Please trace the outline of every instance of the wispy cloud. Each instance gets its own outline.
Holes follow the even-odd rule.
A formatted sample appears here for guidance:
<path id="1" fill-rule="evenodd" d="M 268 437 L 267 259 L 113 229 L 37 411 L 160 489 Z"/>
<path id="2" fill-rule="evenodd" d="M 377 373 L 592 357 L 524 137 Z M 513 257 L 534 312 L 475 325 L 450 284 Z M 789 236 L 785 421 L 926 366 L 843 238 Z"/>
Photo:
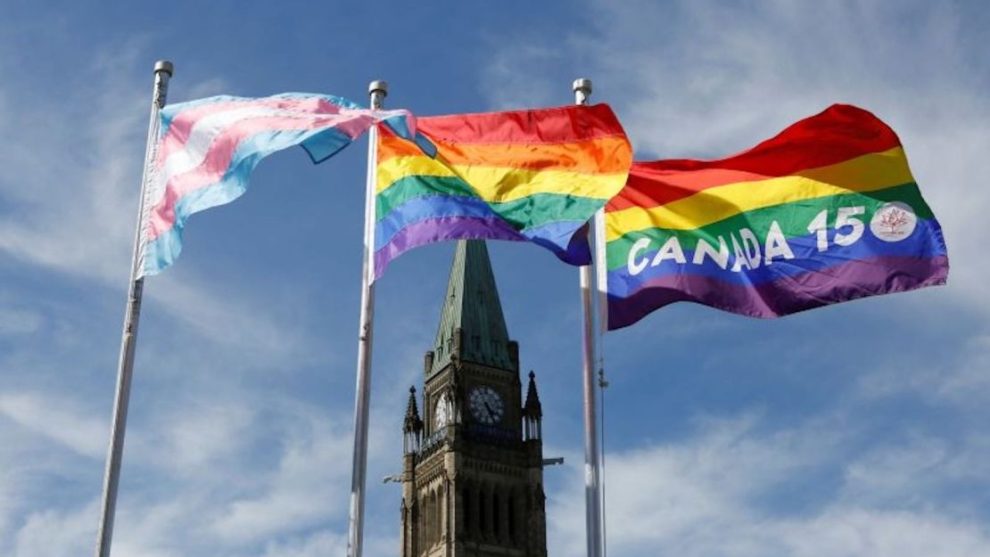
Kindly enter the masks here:
<path id="1" fill-rule="evenodd" d="M 339 546 L 345 533 L 315 528 L 340 522 L 346 514 L 346 492 L 351 442 L 348 419 L 313 406 L 283 398 L 245 406 L 242 396 L 218 401 L 207 394 L 190 400 L 170 418 L 160 417 L 130 425 L 124 471 L 124 486 L 119 502 L 114 550 L 127 555 L 152 556 L 204 554 L 247 555 L 307 555 Z M 55 443 L 42 443 L 28 436 L 19 436 L 0 418 L 0 436 L 20 447 L 18 454 L 7 455 L 0 449 L 0 464 L 6 472 L 0 479 L 0 549 L 18 557 L 41 555 L 75 555 L 91 551 L 99 512 L 94 490 L 87 490 L 87 498 L 40 504 L 34 498 L 42 486 L 63 473 L 61 466 L 68 461 L 58 453 L 67 449 L 84 454 L 93 482 L 102 466 L 106 429 L 80 411 L 71 416 L 64 410 L 46 411 L 58 407 L 57 401 L 36 396 L 0 396 L 0 415 L 14 418 L 17 425 L 42 434 Z M 373 533 L 368 536 L 370 546 L 387 543 Z M 40 460 L 52 461 L 52 466 L 37 467 Z"/>
<path id="2" fill-rule="evenodd" d="M 134 68 L 142 51 L 137 43 L 111 52 L 97 53 L 82 77 L 70 78 L 68 85 L 78 97 L 91 100 L 84 105 L 65 103 L 62 94 L 26 94 L 27 85 L 20 87 L 15 73 L 0 88 L 0 133 L 7 137 L 18 137 L 18 141 L 0 144 L 0 203 L 0 257 L 37 267 L 71 280 L 83 280 L 121 291 L 126 287 L 132 244 L 150 98 L 150 78 L 137 87 L 132 72 L 120 72 L 121 68 Z M 232 300 L 230 290 L 189 270 L 179 279 L 164 277 L 151 279 L 145 292 L 153 307 L 218 342 L 233 346 L 256 358 L 267 354 L 269 361 L 312 357 L 303 348 L 304 329 L 251 305 L 258 300 L 247 296 Z M 214 79 L 184 87 L 185 96 L 214 93 L 222 87 L 222 80 Z M 22 328 L 30 324 L 24 311 L 0 314 L 0 332 L 15 325 Z M 16 55 L 0 49 L 0 59 Z"/>
<path id="3" fill-rule="evenodd" d="M 31 514 L 17 532 L 11 553 L 15 557 L 29 557 L 40 555 L 66 556 L 84 554 L 90 550 L 95 539 L 95 528 L 90 517 L 99 509 L 95 503 L 86 507 L 82 512 L 72 511 L 49 510 Z"/>
<path id="4" fill-rule="evenodd" d="M 0 336 L 9 335 L 23 335 L 32 333 L 38 330 L 41 326 L 43 322 L 43 318 L 39 313 L 27 309 L 13 308 L 0 306 Z"/>
<path id="5" fill-rule="evenodd" d="M 931 404 L 971 409 L 984 408 L 990 392 L 990 377 L 986 374 L 990 366 L 990 337 L 985 334 L 978 334 L 963 339 L 955 354 L 948 354 L 936 365 L 919 369 L 905 370 L 903 366 L 886 367 L 860 377 L 856 395 L 866 400 L 885 398 L 907 393 L 919 396 Z"/>
<path id="6" fill-rule="evenodd" d="M 304 419 L 302 428 L 296 425 L 282 443 L 278 467 L 268 476 L 259 492 L 230 501 L 223 512 L 212 522 L 211 529 L 220 539 L 242 543 L 271 538 L 274 534 L 300 531 L 312 526 L 322 519 L 341 516 L 343 506 L 328 503 L 347 500 L 346 493 L 342 491 L 349 473 L 349 460 L 340 456 L 348 454 L 350 447 L 350 436 L 346 428 L 333 428 L 322 413 L 310 410 L 296 416 Z"/>
<path id="7" fill-rule="evenodd" d="M 102 421 L 80 416 L 80 412 L 70 409 L 75 402 L 70 399 L 59 400 L 28 393 L 6 394 L 0 392 L 0 414 L 22 426 L 38 433 L 65 447 L 85 456 L 95 458 L 105 456 L 106 429 Z"/>
<path id="8" fill-rule="evenodd" d="M 990 533 L 982 520 L 947 500 L 934 497 L 959 485 L 959 471 L 937 439 L 919 438 L 902 446 L 879 443 L 879 449 L 856 455 L 856 434 L 848 434 L 827 420 L 779 429 L 767 435 L 754 416 L 704 423 L 693 437 L 685 441 L 610 454 L 607 472 L 607 529 L 610 551 L 628 555 L 744 556 L 791 555 L 814 557 L 869 554 L 879 556 L 982 555 L 990 545 Z M 572 467 L 573 482 L 548 510 L 554 549 L 565 554 L 580 554 L 584 527 L 580 514 L 572 511 L 583 503 L 579 468 Z M 788 507 L 805 500 L 797 509 Z"/>

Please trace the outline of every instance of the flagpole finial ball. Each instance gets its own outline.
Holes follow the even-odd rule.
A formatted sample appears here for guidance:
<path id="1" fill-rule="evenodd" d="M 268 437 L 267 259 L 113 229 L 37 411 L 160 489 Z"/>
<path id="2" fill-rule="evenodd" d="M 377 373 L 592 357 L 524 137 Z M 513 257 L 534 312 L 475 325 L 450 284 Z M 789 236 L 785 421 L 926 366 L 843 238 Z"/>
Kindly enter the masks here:
<path id="1" fill-rule="evenodd" d="M 387 95 L 388 89 L 388 85 L 386 81 L 380 80 L 375 80 L 370 82 L 368 90 L 369 94 L 373 94 L 377 92 L 381 93 L 383 97 Z"/>
<path id="2" fill-rule="evenodd" d="M 171 77 L 174 71 L 174 66 L 170 61 L 166 60 L 160 60 L 155 63 L 154 68 L 154 73 L 162 72 L 166 73 Z"/>
<path id="3" fill-rule="evenodd" d="M 582 92 L 586 95 L 590 95 L 592 91 L 592 80 L 585 78 L 579 78 L 573 81 L 572 88 L 574 92 Z"/>

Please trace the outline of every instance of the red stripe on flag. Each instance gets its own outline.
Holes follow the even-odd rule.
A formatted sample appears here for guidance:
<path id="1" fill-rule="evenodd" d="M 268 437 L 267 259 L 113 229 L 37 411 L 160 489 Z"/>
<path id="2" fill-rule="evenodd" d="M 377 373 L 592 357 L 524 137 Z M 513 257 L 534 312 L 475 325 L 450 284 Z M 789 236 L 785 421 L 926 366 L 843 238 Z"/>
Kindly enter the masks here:
<path id="1" fill-rule="evenodd" d="M 445 115 L 419 118 L 417 122 L 418 129 L 429 137 L 445 142 L 468 144 L 488 144 L 501 143 L 524 144 L 540 144 L 570 142 L 603 137 L 624 136 L 624 131 L 616 116 L 606 103 L 589 106 L 567 106 L 555 108 L 485 113 Z"/>
<path id="2" fill-rule="evenodd" d="M 793 124 L 777 135 L 744 152 L 723 159 L 707 160 L 676 159 L 634 163 L 625 189 L 608 203 L 605 211 L 615 211 L 633 207 L 649 208 L 669 203 L 695 194 L 706 189 L 730 183 L 791 175 L 806 170 L 835 164 L 866 154 L 885 151 L 901 145 L 893 130 L 870 112 L 851 105 L 835 104 L 821 113 Z"/>

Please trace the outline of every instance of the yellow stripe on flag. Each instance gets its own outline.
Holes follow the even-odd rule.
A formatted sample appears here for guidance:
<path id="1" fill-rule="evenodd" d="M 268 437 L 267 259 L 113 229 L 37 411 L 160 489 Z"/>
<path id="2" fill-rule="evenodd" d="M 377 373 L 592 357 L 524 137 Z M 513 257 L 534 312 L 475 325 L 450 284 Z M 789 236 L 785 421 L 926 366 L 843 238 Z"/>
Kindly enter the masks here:
<path id="1" fill-rule="evenodd" d="M 376 193 L 382 192 L 397 180 L 413 176 L 460 177 L 469 184 L 482 199 L 489 202 L 507 202 L 538 194 L 549 193 L 603 199 L 611 198 L 623 187 L 627 176 L 626 172 L 606 174 L 592 174 L 562 170 L 539 169 L 533 170 L 505 167 L 470 165 L 445 165 L 437 160 L 424 156 L 394 157 L 379 164 Z"/>
<path id="2" fill-rule="evenodd" d="M 887 151 L 860 156 L 840 163 L 808 170 L 795 175 L 729 184 L 703 190 L 689 197 L 656 207 L 648 208 L 634 207 L 606 213 L 606 234 L 609 241 L 633 231 L 654 228 L 690 230 L 723 220 L 738 214 L 770 206 L 848 193 L 876 191 L 914 181 L 901 146 Z"/>

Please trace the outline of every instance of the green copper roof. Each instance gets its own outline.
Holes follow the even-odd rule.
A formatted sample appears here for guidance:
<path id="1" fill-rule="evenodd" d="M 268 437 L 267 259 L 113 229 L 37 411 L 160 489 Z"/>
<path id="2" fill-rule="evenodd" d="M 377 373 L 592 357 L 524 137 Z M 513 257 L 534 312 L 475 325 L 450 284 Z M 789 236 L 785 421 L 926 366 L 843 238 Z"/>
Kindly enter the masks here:
<path id="1" fill-rule="evenodd" d="M 486 245 L 483 240 L 460 240 L 457 244 L 435 343 L 433 349 L 435 353 L 431 373 L 438 371 L 449 363 L 451 354 L 455 348 L 455 331 L 460 328 L 462 332 L 460 353 L 461 360 L 507 369 L 513 367 L 509 349 L 509 338 Z"/>

